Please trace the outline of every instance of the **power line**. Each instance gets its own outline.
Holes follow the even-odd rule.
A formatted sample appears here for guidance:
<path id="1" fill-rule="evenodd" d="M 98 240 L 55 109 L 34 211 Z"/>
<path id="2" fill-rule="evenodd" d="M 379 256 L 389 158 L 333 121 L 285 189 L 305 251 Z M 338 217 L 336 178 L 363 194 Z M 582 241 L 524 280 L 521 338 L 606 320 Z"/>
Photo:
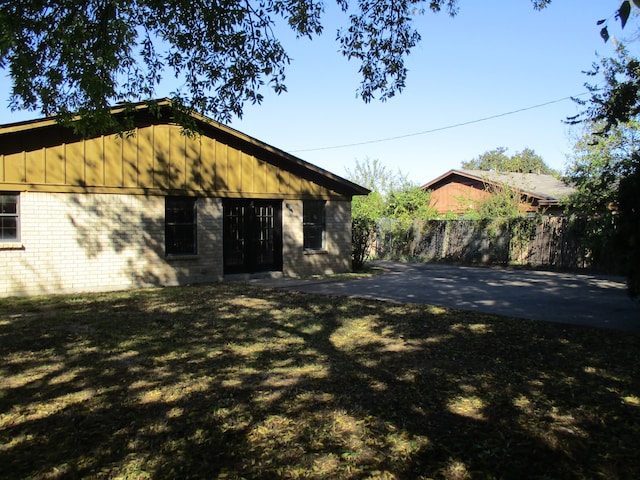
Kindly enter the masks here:
<path id="1" fill-rule="evenodd" d="M 344 148 L 384 142 L 406 138 L 428 134 L 482 122 L 523 112 L 539 108 L 589 94 L 589 92 L 583 92 L 577 95 L 570 96 L 515 110 L 494 115 L 473 120 L 413 133 L 396 136 L 353 143 L 322 147 L 296 150 L 292 150 L 291 153 L 296 153 L 326 150 Z"/>

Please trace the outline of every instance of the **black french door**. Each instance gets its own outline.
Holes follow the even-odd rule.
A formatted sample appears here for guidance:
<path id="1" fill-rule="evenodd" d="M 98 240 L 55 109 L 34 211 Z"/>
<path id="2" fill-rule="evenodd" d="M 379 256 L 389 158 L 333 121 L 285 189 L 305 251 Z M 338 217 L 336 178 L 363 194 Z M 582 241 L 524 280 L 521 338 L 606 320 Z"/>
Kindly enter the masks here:
<path id="1" fill-rule="evenodd" d="M 224 273 L 250 273 L 266 271 L 282 271 L 282 201 L 271 200 L 230 199 L 223 202 L 223 245 Z"/>

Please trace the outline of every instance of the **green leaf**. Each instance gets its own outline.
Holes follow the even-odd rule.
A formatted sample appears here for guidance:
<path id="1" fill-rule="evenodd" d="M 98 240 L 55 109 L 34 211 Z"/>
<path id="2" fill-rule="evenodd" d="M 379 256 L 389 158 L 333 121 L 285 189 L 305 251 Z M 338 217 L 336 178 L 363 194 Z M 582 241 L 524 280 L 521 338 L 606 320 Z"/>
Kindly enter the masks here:
<path id="1" fill-rule="evenodd" d="M 630 14 L 631 8 L 630 2 L 627 0 L 625 0 L 621 5 L 617 15 L 620 19 L 622 28 L 624 29 Z"/>
<path id="2" fill-rule="evenodd" d="M 607 27 L 605 27 L 601 29 L 600 34 L 600 35 L 603 39 L 606 42 L 610 39 Z"/>

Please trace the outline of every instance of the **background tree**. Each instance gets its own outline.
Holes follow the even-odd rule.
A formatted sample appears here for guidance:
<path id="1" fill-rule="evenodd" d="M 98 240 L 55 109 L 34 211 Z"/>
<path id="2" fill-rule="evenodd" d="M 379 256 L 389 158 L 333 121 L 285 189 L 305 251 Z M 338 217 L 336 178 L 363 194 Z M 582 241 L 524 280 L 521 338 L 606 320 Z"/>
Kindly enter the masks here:
<path id="1" fill-rule="evenodd" d="M 278 93 L 286 91 L 285 71 L 290 59 L 275 32 L 279 26 L 287 26 L 299 37 L 313 38 L 323 32 L 324 0 L 229 0 L 225 1 L 147 0 L 3 0 L 0 4 L 0 67 L 7 69 L 12 82 L 9 98 L 11 109 L 37 110 L 46 115 L 59 114 L 60 121 L 68 122 L 76 112 L 82 114 L 81 122 L 73 124 L 80 130 L 101 130 L 118 127 L 108 113 L 109 105 L 121 102 L 130 107 L 132 102 L 154 98 L 162 76 L 171 75 L 181 80 L 183 88 L 170 93 L 180 122 L 189 118 L 182 114 L 194 109 L 221 121 L 241 116 L 244 102 L 259 103 L 262 99 L 261 89 L 267 85 Z M 438 12 L 444 9 L 451 17 L 457 13 L 458 0 L 335 0 L 345 17 L 345 25 L 336 34 L 341 54 L 360 63 L 361 84 L 357 94 L 367 102 L 376 97 L 384 100 L 403 90 L 407 73 L 404 61 L 421 38 L 414 25 L 414 17 L 427 11 Z M 550 0 L 531 0 L 536 9 L 543 8 Z"/>
<path id="2" fill-rule="evenodd" d="M 407 226 L 415 220 L 427 220 L 436 216 L 436 210 L 429 206 L 430 194 L 416 185 L 409 185 L 404 188 L 397 190 L 391 191 L 387 199 L 386 205 L 385 216 L 392 219 L 399 220 L 403 225 Z"/>
<path id="3" fill-rule="evenodd" d="M 636 125 L 640 111 L 640 61 L 629 54 L 623 45 L 619 45 L 616 57 L 606 58 L 589 73 L 590 76 L 602 76 L 605 84 L 587 85 L 591 93 L 591 98 L 585 101 L 575 100 L 586 108 L 576 117 L 569 119 L 569 123 L 583 123 L 597 127 L 593 132 L 594 144 L 611 138 L 616 139 L 616 131 Z M 632 297 L 640 297 L 640 156 L 635 148 L 625 153 L 620 161 L 613 161 L 597 156 L 591 161 L 594 165 L 589 167 L 595 171 L 602 166 L 603 171 L 613 177 L 608 185 L 617 185 L 615 203 L 618 213 L 616 237 L 618 247 L 625 255 L 629 292 Z M 596 192 L 603 192 L 602 188 Z"/>
<path id="4" fill-rule="evenodd" d="M 478 170 L 506 172 L 533 173 L 548 174 L 557 176 L 561 173 L 549 167 L 539 155 L 532 149 L 526 148 L 518 152 L 511 156 L 507 154 L 508 149 L 504 147 L 498 147 L 498 148 L 488 151 L 471 160 L 461 162 L 461 169 Z"/>
<path id="5" fill-rule="evenodd" d="M 402 234 L 400 230 L 409 228 L 414 220 L 431 218 L 435 215 L 435 211 L 429 207 L 430 194 L 420 189 L 418 185 L 409 181 L 406 175 L 399 170 L 395 172 L 391 171 L 378 160 L 367 159 L 362 162 L 357 161 L 354 170 L 346 169 L 346 177 L 350 180 L 368 188 L 372 192 L 367 196 L 356 196 L 352 202 L 352 226 L 353 268 L 357 270 L 362 268 L 375 238 L 379 222 L 384 218 L 392 220 L 397 227 L 395 234 Z"/>
<path id="6" fill-rule="evenodd" d="M 576 192 L 568 198 L 567 205 L 570 211 L 576 211 L 588 214 L 600 214 L 617 210 L 620 179 L 626 176 L 632 167 L 633 159 L 637 155 L 640 148 L 640 124 L 636 121 L 631 121 L 610 127 L 606 135 L 592 133 L 602 131 L 605 126 L 601 123 L 597 125 L 586 123 L 584 132 L 574 143 L 572 155 L 568 158 L 565 180 L 576 188 Z"/>
<path id="7" fill-rule="evenodd" d="M 355 167 L 352 169 L 345 167 L 346 178 L 379 194 L 385 199 L 391 191 L 403 189 L 411 184 L 407 175 L 399 170 L 393 171 L 389 169 L 378 159 L 371 159 L 367 158 L 362 161 L 355 160 Z"/>
<path id="8" fill-rule="evenodd" d="M 393 173 L 377 159 L 367 159 L 361 162 L 357 160 L 353 169 L 346 168 L 346 178 L 371 190 L 370 194 L 366 196 L 355 196 L 352 201 L 352 266 L 354 270 L 361 270 L 370 252 L 376 233 L 377 223 L 384 214 L 386 207 L 385 200 L 390 191 L 408 183 L 407 177 L 399 171 Z"/>

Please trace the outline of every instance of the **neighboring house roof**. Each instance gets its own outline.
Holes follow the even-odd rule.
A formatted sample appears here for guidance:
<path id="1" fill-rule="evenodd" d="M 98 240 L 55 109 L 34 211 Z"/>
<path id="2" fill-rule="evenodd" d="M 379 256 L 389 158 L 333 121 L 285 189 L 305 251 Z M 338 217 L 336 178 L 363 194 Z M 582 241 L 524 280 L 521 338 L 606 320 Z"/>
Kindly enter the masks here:
<path id="1" fill-rule="evenodd" d="M 540 205 L 556 205 L 564 198 L 573 193 L 575 189 L 551 175 L 530 173 L 504 172 L 473 170 L 453 169 L 423 185 L 420 189 L 427 190 L 434 190 L 460 177 L 485 184 L 496 185 L 504 185 L 517 190 L 525 195 L 538 200 Z"/>
<path id="2" fill-rule="evenodd" d="M 286 152 L 200 114 L 192 113 L 191 117 L 195 120 L 202 133 L 223 141 L 229 145 L 234 146 L 293 174 L 306 179 L 340 194 L 348 196 L 359 195 L 366 195 L 371 192 L 363 187 Z M 75 142 L 81 138 L 70 129 L 62 127 L 54 116 L 27 121 L 0 125 L 0 161 L 3 156 Z M 174 124 L 171 114 L 171 100 L 162 98 L 156 102 L 160 110 L 160 116 L 150 114 L 147 102 L 142 102 L 134 106 L 136 125 Z M 121 106 L 112 107 L 112 115 L 122 114 L 126 109 Z"/>

